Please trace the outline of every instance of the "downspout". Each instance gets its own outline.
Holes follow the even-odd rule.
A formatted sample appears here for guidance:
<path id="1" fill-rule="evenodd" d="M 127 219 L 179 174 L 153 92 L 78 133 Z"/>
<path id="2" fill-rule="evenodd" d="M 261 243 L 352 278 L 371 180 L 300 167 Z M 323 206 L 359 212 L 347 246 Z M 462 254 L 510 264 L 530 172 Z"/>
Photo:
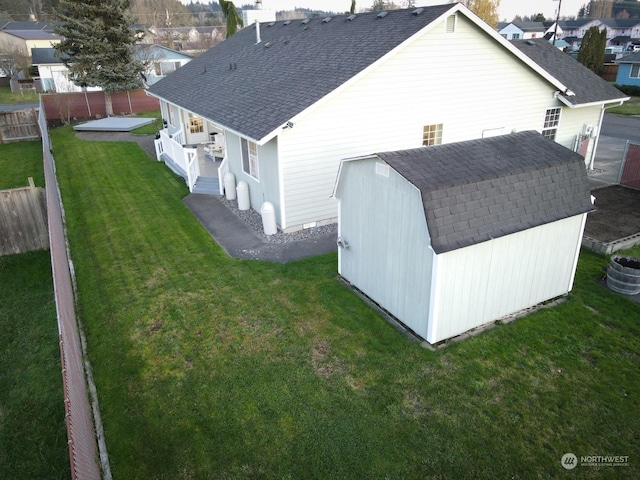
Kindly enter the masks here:
<path id="1" fill-rule="evenodd" d="M 605 109 L 622 105 L 624 102 L 624 100 L 620 100 L 618 104 L 606 106 L 605 104 L 602 105 L 601 110 L 598 126 L 598 134 L 596 137 L 595 143 L 591 153 L 591 156 L 589 164 L 589 170 L 593 172 L 594 166 L 595 156 L 599 142 L 601 132 L 601 128 L 605 112 Z"/>

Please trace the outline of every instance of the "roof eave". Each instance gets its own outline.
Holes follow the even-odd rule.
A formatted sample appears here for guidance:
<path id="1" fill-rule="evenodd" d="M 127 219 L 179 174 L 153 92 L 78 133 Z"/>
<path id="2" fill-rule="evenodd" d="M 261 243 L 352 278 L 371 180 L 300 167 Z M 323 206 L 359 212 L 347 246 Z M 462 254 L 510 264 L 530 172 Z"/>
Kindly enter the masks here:
<path id="1" fill-rule="evenodd" d="M 627 97 L 614 99 L 598 101 L 586 103 L 576 103 L 578 104 L 571 103 L 570 98 L 563 95 L 559 95 L 558 98 L 561 102 L 570 108 L 583 108 L 601 105 L 605 105 L 611 103 L 617 103 L 621 104 L 626 101 L 630 100 L 630 97 Z"/>

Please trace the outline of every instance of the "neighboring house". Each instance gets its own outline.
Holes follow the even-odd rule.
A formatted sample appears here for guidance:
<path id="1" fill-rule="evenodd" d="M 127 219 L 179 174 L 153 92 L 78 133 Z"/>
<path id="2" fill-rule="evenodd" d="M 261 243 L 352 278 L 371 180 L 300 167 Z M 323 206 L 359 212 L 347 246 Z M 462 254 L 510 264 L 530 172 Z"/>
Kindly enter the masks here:
<path id="1" fill-rule="evenodd" d="M 500 29 L 498 33 L 508 40 L 528 39 L 535 38 L 540 38 L 544 36 L 547 30 L 547 28 L 543 22 L 511 22 Z"/>
<path id="2" fill-rule="evenodd" d="M 157 156 L 185 177 L 190 191 L 196 191 L 199 177 L 216 178 L 201 173 L 205 165 L 194 145 L 209 143 L 212 136 L 221 141 L 223 162 L 217 171 L 219 185 L 226 170 L 248 185 L 251 207 L 258 211 L 265 200 L 274 204 L 278 228 L 288 231 L 337 221 L 337 205 L 331 195 L 340 160 L 347 157 L 470 140 L 517 131 L 536 130 L 571 150 L 582 147 L 587 163 L 593 152 L 604 107 L 629 98 L 544 40 L 512 44 L 458 3 L 437 6 L 263 24 L 247 27 L 148 89 L 148 93 L 158 98 L 166 125 L 157 142 Z"/>
<path id="3" fill-rule="evenodd" d="M 194 58 L 189 55 L 160 45 L 139 44 L 135 46 L 134 57 L 142 62 L 145 66 L 144 78 L 147 85 L 152 85 L 169 74 L 188 63 Z"/>
<path id="4" fill-rule="evenodd" d="M 626 86 L 635 86 L 640 87 L 640 52 L 636 52 L 627 55 L 617 60 L 618 66 L 619 64 L 615 82 L 617 85 Z"/>
<path id="5" fill-rule="evenodd" d="M 433 344 L 569 292 L 572 287 L 587 212 L 594 210 L 590 200 L 590 187 L 581 156 L 535 132 L 522 132 L 502 136 L 410 150 L 374 154 L 342 161 L 334 193 L 339 202 L 339 274 L 418 335 Z"/>
<path id="6" fill-rule="evenodd" d="M 19 52 L 24 55 L 30 56 L 32 48 L 49 48 L 61 41 L 61 37 L 49 32 L 41 30 L 0 30 L 0 50 L 5 51 L 14 51 Z"/>
<path id="7" fill-rule="evenodd" d="M 47 92 L 60 92 L 93 91 L 102 90 L 98 87 L 90 87 L 82 88 L 69 79 L 68 70 L 62 59 L 55 55 L 55 48 L 33 48 L 32 53 L 32 65 L 37 68 L 42 91 Z M 151 85 L 190 61 L 193 57 L 159 45 L 135 45 L 134 57 L 145 65 L 144 79 L 147 85 Z"/>

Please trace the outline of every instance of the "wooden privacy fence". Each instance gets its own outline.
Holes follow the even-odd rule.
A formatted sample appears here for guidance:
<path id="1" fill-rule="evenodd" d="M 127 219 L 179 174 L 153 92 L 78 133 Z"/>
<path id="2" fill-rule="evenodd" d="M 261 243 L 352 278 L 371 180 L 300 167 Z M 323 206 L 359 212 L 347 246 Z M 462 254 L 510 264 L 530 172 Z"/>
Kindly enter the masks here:
<path id="1" fill-rule="evenodd" d="M 105 93 L 101 91 L 93 91 L 89 92 L 80 92 L 45 94 L 41 94 L 41 103 L 45 110 L 47 121 L 57 120 L 67 123 L 72 119 L 77 118 L 83 119 L 106 116 L 106 108 Z M 147 96 L 144 89 L 110 93 L 114 115 L 132 114 L 159 109 L 159 101 L 154 97 Z"/>
<path id="2" fill-rule="evenodd" d="M 33 179 L 29 178 L 29 187 L 18 188 L 5 190 L 0 190 L 0 255 L 8 255 L 49 248 L 49 243 L 46 210 L 46 200 L 45 189 L 33 185 Z"/>
<path id="3" fill-rule="evenodd" d="M 638 189 L 640 189 L 640 145 L 631 143 L 627 140 L 625 151 L 618 175 L 618 184 Z"/>
<path id="4" fill-rule="evenodd" d="M 38 120 L 43 133 L 43 152 L 52 271 L 57 314 L 62 371 L 65 413 L 72 480 L 110 480 L 111 476 L 105 448 L 98 449 L 97 444 L 103 445 L 103 435 L 96 394 L 89 363 L 86 357 L 84 336 L 80 324 L 75 312 L 75 285 L 72 266 L 66 236 L 63 205 L 55 173 L 55 165 L 48 135 L 44 110 L 41 106 Z M 88 391 L 94 399 L 93 405 L 90 401 Z"/>
<path id="5" fill-rule="evenodd" d="M 40 131 L 38 127 L 37 114 L 35 109 L 25 109 L 27 110 L 4 111 L 0 111 L 0 143 L 6 143 L 25 140 L 40 139 Z"/>

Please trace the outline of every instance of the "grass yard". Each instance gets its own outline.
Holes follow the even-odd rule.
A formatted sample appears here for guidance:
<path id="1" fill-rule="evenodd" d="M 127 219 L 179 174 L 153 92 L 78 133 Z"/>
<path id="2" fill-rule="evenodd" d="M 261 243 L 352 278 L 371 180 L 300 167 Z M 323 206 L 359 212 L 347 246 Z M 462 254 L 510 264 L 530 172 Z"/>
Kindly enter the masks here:
<path id="1" fill-rule="evenodd" d="M 13 480 L 52 479 L 68 479 L 70 475 L 58 337 L 49 252 L 39 251 L 18 255 L 0 256 L 0 478 Z M 43 186 L 42 149 L 40 142 L 25 142 L 0 145 L 0 189 L 27 186 L 27 176 L 33 176 L 37 185 Z"/>
<path id="2" fill-rule="evenodd" d="M 581 256 L 575 287 L 567 302 L 433 353 L 404 338 L 336 279 L 337 254 L 330 254 L 286 265 L 229 259 L 179 201 L 188 189 L 164 165 L 149 160 L 135 144 L 79 141 L 68 127 L 51 131 L 67 217 L 71 245 L 79 286 L 80 313 L 87 331 L 89 353 L 97 384 L 113 474 L 115 479 L 336 478 L 475 478 L 640 477 L 639 421 L 640 375 L 640 307 L 596 284 L 607 260 L 586 251 Z M 568 451 L 579 455 L 629 455 L 629 467 L 579 467 L 579 472 L 565 472 L 559 461 Z"/>
<path id="3" fill-rule="evenodd" d="M 39 100 L 39 94 L 34 92 L 12 93 L 10 87 L 0 87 L 0 104 L 8 104 L 31 103 L 37 103 Z"/>
<path id="4" fill-rule="evenodd" d="M 139 113 L 135 116 L 140 117 L 151 118 L 155 118 L 155 122 L 143 126 L 133 130 L 131 133 L 141 135 L 156 134 L 162 127 L 162 121 L 161 114 L 160 110 L 153 110 Z"/>
<path id="5" fill-rule="evenodd" d="M 35 185 L 40 187 L 44 187 L 44 178 L 41 140 L 35 141 L 19 142 L 4 144 L 0 145 L 0 189 L 8 189 L 28 186 L 28 177 L 33 177 Z"/>

